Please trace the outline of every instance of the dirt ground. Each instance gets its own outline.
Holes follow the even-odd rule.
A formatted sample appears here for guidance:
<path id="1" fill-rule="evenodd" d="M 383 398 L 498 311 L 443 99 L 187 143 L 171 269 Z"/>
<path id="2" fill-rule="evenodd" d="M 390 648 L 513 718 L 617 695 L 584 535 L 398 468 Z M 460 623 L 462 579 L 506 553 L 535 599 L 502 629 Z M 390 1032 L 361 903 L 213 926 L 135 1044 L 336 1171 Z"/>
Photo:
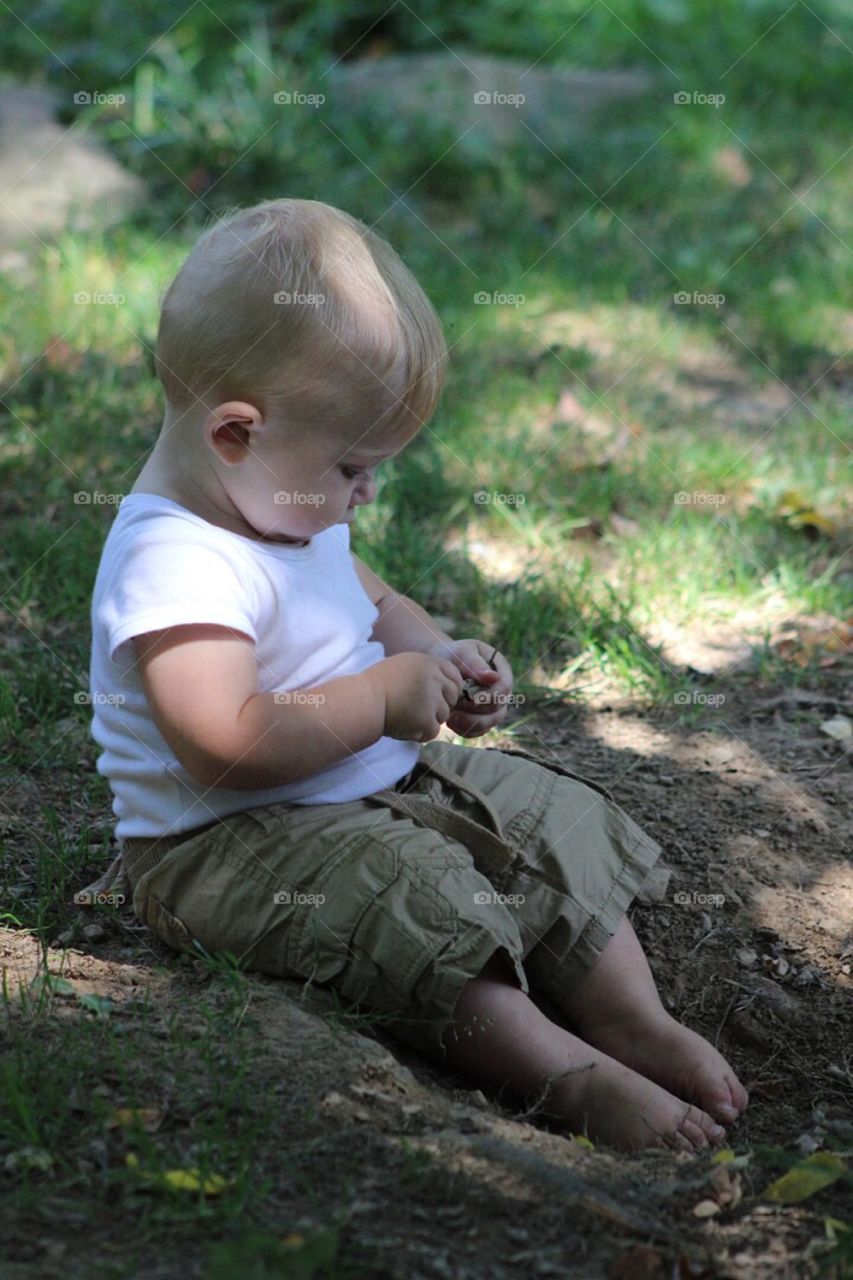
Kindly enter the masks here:
<path id="1" fill-rule="evenodd" d="M 784 1167 L 762 1158 L 769 1148 L 783 1149 L 791 1160 L 823 1147 L 853 1152 L 853 781 L 849 746 L 819 730 L 825 719 L 853 712 L 853 690 L 846 661 L 822 673 L 820 687 L 759 685 L 747 671 L 728 677 L 726 704 L 706 709 L 693 727 L 678 726 L 674 708 L 647 710 L 606 690 L 577 702 L 543 709 L 514 743 L 558 758 L 587 777 L 604 781 L 624 808 L 660 842 L 673 875 L 663 900 L 634 906 L 631 914 L 667 1007 L 730 1057 L 752 1098 L 746 1116 L 729 1133 L 737 1159 L 725 1170 L 702 1158 L 659 1152 L 628 1157 L 574 1141 L 500 1097 L 488 1096 L 377 1031 L 364 1035 L 323 1016 L 335 1002 L 322 992 L 251 974 L 239 1032 L 254 1037 L 246 1108 L 266 1105 L 269 1123 L 252 1156 L 271 1179 L 254 1215 L 282 1239 L 308 1234 L 339 1214 L 341 1248 L 337 1269 L 242 1270 L 238 1274 L 486 1280 L 523 1276 L 769 1280 L 815 1276 L 828 1218 L 850 1221 L 849 1184 L 837 1183 L 799 1204 L 778 1204 L 761 1194 Z M 200 960 L 173 955 L 142 928 L 127 907 L 119 925 L 108 924 L 102 940 L 50 951 L 48 963 L 79 991 L 94 991 L 130 1012 L 146 988 L 152 992 L 156 1031 L 176 1016 L 189 1027 L 203 1003 L 223 999 Z M 42 1219 L 0 1217 L 9 1278 L 120 1274 L 146 1278 L 228 1276 L 239 1271 L 207 1269 L 184 1240 L 155 1259 L 131 1252 L 124 1272 L 98 1271 L 134 1233 L 120 1202 L 88 1219 L 86 1241 L 91 1270 L 81 1263 L 72 1198 L 57 1203 L 48 1241 Z M 0 943 L 9 986 L 35 973 L 39 950 L 31 935 L 6 931 Z M 169 1085 L 157 1072 L 152 1056 L 150 1094 L 168 1109 Z M 54 1018 L 85 1017 L 60 1000 Z M 99 1084 L 121 1104 L 117 1082 Z"/>

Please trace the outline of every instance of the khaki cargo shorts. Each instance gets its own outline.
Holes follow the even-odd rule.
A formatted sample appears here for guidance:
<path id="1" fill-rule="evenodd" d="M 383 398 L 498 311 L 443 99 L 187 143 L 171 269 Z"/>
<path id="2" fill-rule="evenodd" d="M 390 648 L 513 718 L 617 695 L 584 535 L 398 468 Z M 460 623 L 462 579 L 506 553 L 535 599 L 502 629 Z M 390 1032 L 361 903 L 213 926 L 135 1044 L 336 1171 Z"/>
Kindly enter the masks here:
<path id="1" fill-rule="evenodd" d="M 230 951 L 246 969 L 331 987 L 364 1011 L 382 1011 L 381 1026 L 434 1058 L 444 1059 L 442 1039 L 461 991 L 497 951 L 503 954 L 525 994 L 533 986 L 557 1003 L 593 966 L 662 850 L 613 800 L 607 790 L 548 759 L 518 749 L 471 747 L 435 740 L 422 746 L 414 768 L 394 786 L 353 802 L 255 807 L 163 841 L 127 839 L 122 850 L 136 914 L 170 947 L 191 951 L 197 938 L 209 952 Z"/>

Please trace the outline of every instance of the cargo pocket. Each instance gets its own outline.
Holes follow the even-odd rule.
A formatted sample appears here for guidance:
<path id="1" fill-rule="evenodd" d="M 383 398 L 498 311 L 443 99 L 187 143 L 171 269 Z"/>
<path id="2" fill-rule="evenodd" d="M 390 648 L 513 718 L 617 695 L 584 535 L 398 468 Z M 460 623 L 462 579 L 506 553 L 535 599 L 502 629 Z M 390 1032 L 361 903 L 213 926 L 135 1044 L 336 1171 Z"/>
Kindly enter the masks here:
<path id="1" fill-rule="evenodd" d="M 290 894 L 293 913 L 290 966 L 312 981 L 323 983 L 333 979 L 351 962 L 358 963 L 358 950 L 353 944 L 353 939 L 365 914 L 377 899 L 397 880 L 400 873 L 400 860 L 397 851 L 374 838 L 362 838 L 342 854 L 336 854 L 328 867 L 321 868 L 304 890 Z"/>
<path id="2" fill-rule="evenodd" d="M 193 936 L 182 920 L 171 912 L 155 894 L 147 893 L 144 897 L 139 914 L 144 923 L 151 929 L 154 934 L 170 947 L 179 952 L 195 952 L 193 945 Z"/>

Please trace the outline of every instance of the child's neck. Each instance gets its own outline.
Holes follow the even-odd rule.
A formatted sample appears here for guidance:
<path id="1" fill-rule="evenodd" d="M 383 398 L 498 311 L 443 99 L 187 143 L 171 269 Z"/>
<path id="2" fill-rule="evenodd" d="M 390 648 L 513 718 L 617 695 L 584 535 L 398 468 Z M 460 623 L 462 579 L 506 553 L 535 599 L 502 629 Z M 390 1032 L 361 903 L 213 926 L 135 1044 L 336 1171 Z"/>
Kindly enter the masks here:
<path id="1" fill-rule="evenodd" d="M 238 517 L 233 517 L 217 508 L 197 486 L 190 492 L 164 473 L 155 450 L 151 455 L 131 488 L 130 492 L 153 494 L 178 503 L 209 523 L 253 540 L 287 546 L 303 547 L 310 544 L 310 538 L 297 539 L 284 536 L 263 537 Z"/>

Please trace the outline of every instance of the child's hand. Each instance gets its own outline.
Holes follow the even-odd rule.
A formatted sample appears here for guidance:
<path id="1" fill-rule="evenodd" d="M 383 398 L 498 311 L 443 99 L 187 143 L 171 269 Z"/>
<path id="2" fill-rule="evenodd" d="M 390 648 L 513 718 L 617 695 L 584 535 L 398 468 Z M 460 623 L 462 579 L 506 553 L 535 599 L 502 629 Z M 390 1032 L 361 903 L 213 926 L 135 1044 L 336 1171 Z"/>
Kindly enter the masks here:
<path id="1" fill-rule="evenodd" d="M 446 723 L 450 729 L 461 736 L 477 736 L 495 727 L 505 718 L 507 710 L 507 697 L 513 689 L 513 674 L 508 662 L 499 652 L 494 654 L 494 669 L 488 665 L 495 646 L 476 638 L 437 643 L 429 652 L 452 661 L 464 677 L 473 679 L 486 688 L 477 691 L 485 700 L 473 703 L 461 697 Z"/>
<path id="2" fill-rule="evenodd" d="M 450 716 L 462 690 L 462 678 L 456 665 L 447 657 L 419 652 L 405 652 L 380 661 L 362 673 L 369 683 L 380 688 L 385 708 L 384 734 L 398 739 L 425 742 L 434 739 Z"/>

